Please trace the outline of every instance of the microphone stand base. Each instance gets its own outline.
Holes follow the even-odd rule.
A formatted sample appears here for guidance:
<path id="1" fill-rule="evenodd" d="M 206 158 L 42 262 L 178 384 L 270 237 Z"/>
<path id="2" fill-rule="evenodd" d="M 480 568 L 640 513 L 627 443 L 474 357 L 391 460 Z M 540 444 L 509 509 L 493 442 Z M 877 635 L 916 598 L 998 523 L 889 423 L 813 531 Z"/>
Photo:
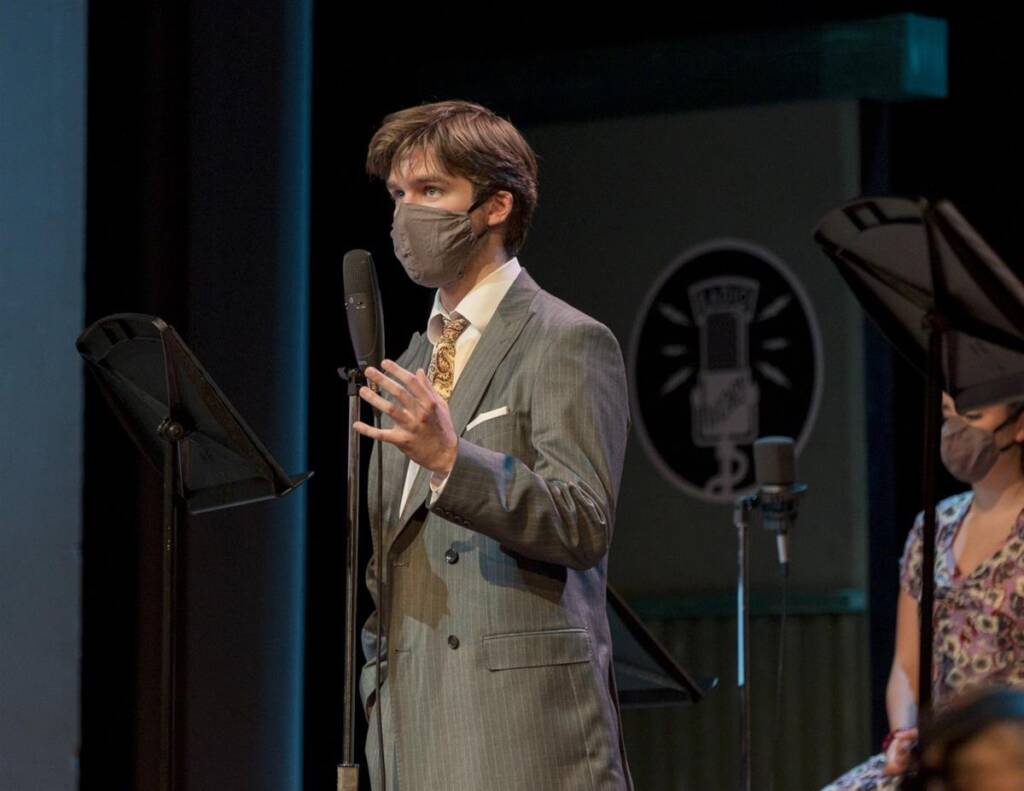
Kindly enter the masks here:
<path id="1" fill-rule="evenodd" d="M 337 767 L 337 791 L 358 791 L 359 783 L 359 764 L 342 764 Z"/>

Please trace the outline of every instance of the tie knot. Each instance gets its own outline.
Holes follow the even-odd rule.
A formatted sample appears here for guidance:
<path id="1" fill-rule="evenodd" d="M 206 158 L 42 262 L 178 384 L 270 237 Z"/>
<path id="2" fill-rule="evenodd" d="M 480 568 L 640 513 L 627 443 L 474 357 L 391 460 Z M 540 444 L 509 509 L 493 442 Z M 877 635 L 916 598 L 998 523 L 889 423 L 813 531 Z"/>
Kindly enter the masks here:
<path id="1" fill-rule="evenodd" d="M 442 317 L 442 323 L 441 341 L 446 342 L 453 343 L 470 324 L 468 320 L 462 317 L 452 318 L 446 318 Z"/>

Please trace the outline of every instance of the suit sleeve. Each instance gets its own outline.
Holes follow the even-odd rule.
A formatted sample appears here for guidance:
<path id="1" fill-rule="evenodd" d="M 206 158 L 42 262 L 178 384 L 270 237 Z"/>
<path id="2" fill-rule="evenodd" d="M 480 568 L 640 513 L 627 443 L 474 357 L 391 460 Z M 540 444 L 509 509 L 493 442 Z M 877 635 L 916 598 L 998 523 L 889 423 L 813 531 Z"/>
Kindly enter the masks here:
<path id="1" fill-rule="evenodd" d="M 595 322 L 579 322 L 554 332 L 536 367 L 530 402 L 530 437 L 535 453 L 532 468 L 514 456 L 460 439 L 455 463 L 439 497 L 428 507 L 437 515 L 485 535 L 525 557 L 581 570 L 593 567 L 603 559 L 609 548 L 629 424 L 625 371 L 619 345 L 609 329 Z"/>

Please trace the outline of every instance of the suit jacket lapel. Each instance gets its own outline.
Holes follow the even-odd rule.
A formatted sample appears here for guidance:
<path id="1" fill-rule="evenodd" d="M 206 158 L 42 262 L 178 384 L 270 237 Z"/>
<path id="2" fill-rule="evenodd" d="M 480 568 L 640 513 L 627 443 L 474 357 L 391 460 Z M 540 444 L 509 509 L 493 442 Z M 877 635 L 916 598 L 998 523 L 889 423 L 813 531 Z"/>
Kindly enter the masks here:
<path id="1" fill-rule="evenodd" d="M 496 369 L 515 341 L 529 317 L 529 308 L 539 288 L 535 281 L 523 270 L 502 300 L 459 377 L 449 402 L 449 408 L 456 435 L 461 435 L 475 411 Z M 425 499 L 428 493 L 430 473 L 422 467 L 418 472 L 404 510 L 395 524 L 389 544 L 396 538 Z"/>
<path id="2" fill-rule="evenodd" d="M 461 435 L 469 421 L 475 413 L 482 397 L 498 366 L 520 333 L 529 316 L 529 308 L 539 287 L 523 270 L 501 302 L 461 374 L 449 402 L 450 411 L 456 434 Z"/>

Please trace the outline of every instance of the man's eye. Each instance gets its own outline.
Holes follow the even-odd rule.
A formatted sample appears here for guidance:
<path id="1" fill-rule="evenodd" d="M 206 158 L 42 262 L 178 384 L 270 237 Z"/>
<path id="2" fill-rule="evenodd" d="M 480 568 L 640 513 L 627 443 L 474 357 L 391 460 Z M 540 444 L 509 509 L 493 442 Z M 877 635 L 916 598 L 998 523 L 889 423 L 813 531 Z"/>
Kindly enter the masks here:
<path id="1" fill-rule="evenodd" d="M 432 197 L 440 196 L 441 192 L 440 188 L 436 187 L 427 187 L 425 190 L 425 195 Z"/>

